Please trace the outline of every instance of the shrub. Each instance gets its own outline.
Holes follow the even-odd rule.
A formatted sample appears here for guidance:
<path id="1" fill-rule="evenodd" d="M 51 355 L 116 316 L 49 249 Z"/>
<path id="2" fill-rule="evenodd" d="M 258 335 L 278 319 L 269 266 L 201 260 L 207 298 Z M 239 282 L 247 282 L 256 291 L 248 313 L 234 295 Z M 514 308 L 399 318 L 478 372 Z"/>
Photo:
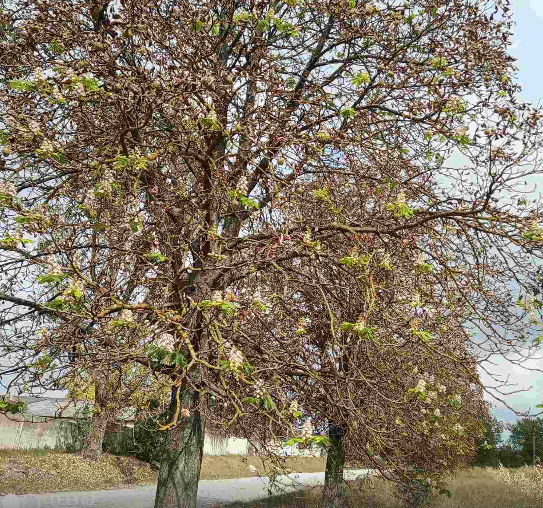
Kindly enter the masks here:
<path id="1" fill-rule="evenodd" d="M 128 456 L 132 456 L 149 463 L 155 468 L 159 465 L 164 454 L 171 441 L 168 431 L 159 431 L 157 428 L 159 423 L 162 424 L 169 422 L 168 414 L 169 408 L 157 417 L 149 417 L 142 421 L 135 423 L 133 430 L 123 432 L 122 434 L 112 433 L 108 433 L 107 439 L 104 439 L 103 450 L 113 454 Z"/>
<path id="2" fill-rule="evenodd" d="M 76 413 L 78 417 L 74 422 L 66 421 L 60 421 L 60 427 L 59 434 L 55 448 L 57 450 L 66 450 L 72 453 L 79 452 L 82 448 L 84 439 L 88 434 L 92 426 L 92 422 L 90 419 L 90 409 L 86 404 L 82 409 L 78 409 Z"/>
<path id="3" fill-rule="evenodd" d="M 400 495 L 406 506 L 410 508 L 418 508 L 428 501 L 430 497 L 432 489 L 432 486 L 422 479 L 411 479 L 407 484 L 403 484 L 399 486 Z"/>

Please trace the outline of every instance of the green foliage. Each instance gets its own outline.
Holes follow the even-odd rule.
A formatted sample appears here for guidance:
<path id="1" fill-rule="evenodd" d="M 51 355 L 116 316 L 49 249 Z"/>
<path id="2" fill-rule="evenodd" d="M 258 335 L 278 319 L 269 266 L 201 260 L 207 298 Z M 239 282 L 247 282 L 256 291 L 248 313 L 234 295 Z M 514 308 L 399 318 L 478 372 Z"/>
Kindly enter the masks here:
<path id="1" fill-rule="evenodd" d="M 398 486 L 401 496 L 408 508 L 417 508 L 424 505 L 429 501 L 432 489 L 432 486 L 422 479 L 410 479 L 406 484 L 402 484 Z M 451 494 L 449 491 L 444 491 L 447 492 Z"/>
<path id="2" fill-rule="evenodd" d="M 514 451 L 518 453 L 523 465 L 524 463 L 531 464 L 533 460 L 533 446 L 535 437 L 535 449 L 536 457 L 542 458 L 543 454 L 542 450 L 543 446 L 543 419 L 539 417 L 534 419 L 528 418 L 522 418 L 511 428 L 511 435 L 508 441 Z"/>
<path id="3" fill-rule="evenodd" d="M 157 426 L 166 424 L 170 421 L 169 408 L 157 417 L 153 416 L 135 424 L 132 432 L 126 432 L 115 443 L 111 440 L 105 443 L 104 451 L 108 451 L 111 453 L 118 453 L 129 456 L 133 456 L 141 460 L 149 463 L 156 467 L 160 464 L 162 458 L 168 448 L 172 444 L 172 440 L 169 435 L 169 431 L 159 431 Z"/>
<path id="4" fill-rule="evenodd" d="M 63 281 L 64 279 L 69 278 L 68 274 L 57 275 L 51 274 L 45 274 L 47 275 L 39 276 L 37 280 L 39 284 L 53 284 L 58 283 Z"/>
<path id="5" fill-rule="evenodd" d="M 15 79 L 17 80 L 12 80 L 10 83 L 10 87 L 13 89 L 20 91 L 33 91 L 35 88 L 34 84 L 31 82 Z"/>
<path id="6" fill-rule="evenodd" d="M 501 437 L 502 428 L 501 423 L 493 416 L 491 420 L 485 423 L 484 435 L 478 439 L 477 446 L 477 457 L 473 465 L 484 467 L 498 467 L 498 447 L 502 442 L 502 435 Z"/>
<path id="7" fill-rule="evenodd" d="M 60 450 L 66 450 L 72 453 L 81 452 L 85 438 L 89 435 L 92 428 L 91 411 L 89 405 L 85 405 L 75 413 L 79 417 L 74 421 L 60 421 L 60 430 L 55 449 Z"/>
<path id="8" fill-rule="evenodd" d="M 348 107 L 350 108 L 346 108 L 340 112 L 341 116 L 346 120 L 348 120 L 356 115 L 356 110 L 353 108 L 352 108 Z"/>

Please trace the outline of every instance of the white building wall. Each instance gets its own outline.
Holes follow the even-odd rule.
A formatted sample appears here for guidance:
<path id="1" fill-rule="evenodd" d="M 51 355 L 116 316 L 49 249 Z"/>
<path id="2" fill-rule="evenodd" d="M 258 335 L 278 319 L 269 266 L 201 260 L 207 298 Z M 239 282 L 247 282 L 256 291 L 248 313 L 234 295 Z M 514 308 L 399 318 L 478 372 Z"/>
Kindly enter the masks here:
<path id="1" fill-rule="evenodd" d="M 10 420 L 4 415 L 0 415 L 0 449 L 35 449 L 47 447 L 54 449 L 57 444 L 61 442 L 61 430 L 62 422 L 67 422 L 72 419 L 52 420 L 42 423 L 23 422 Z M 213 456 L 221 456 L 233 454 L 240 455 L 248 455 L 250 447 L 248 440 L 234 437 L 226 438 L 214 436 L 206 433 L 204 443 L 204 455 Z M 282 449 L 275 447 L 282 456 L 320 456 L 320 448 L 314 447 L 310 450 L 300 450 L 296 447 L 289 446 Z M 34 417 L 35 422 L 44 421 L 39 417 Z"/>

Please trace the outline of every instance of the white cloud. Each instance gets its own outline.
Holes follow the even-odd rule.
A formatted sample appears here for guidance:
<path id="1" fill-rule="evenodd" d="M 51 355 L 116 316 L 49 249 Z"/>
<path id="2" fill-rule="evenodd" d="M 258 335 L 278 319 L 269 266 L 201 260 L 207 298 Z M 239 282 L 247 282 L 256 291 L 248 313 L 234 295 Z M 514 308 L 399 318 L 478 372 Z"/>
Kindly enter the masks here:
<path id="1" fill-rule="evenodd" d="M 543 2 L 540 1 L 542 0 L 530 0 L 529 3 L 530 8 L 538 17 L 542 17 L 543 19 Z"/>

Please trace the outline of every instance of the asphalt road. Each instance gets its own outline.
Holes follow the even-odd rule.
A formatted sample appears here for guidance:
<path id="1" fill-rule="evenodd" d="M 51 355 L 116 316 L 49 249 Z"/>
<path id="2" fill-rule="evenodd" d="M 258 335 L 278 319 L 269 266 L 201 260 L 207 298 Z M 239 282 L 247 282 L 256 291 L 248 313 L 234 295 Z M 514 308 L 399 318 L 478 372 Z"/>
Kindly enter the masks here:
<path id="1" fill-rule="evenodd" d="M 156 491 L 156 485 L 128 489 L 80 492 L 67 492 L 21 496 L 9 495 L 0 498 L 0 508 L 53 508 L 71 506 L 103 508 L 153 508 Z M 213 508 L 218 507 L 225 503 L 239 500 L 244 501 L 267 496 L 266 486 L 269 482 L 268 478 L 253 478 L 218 480 L 200 480 L 198 491 L 198 508 Z M 303 486 L 309 486 L 324 482 L 324 472 L 319 473 L 296 473 L 278 476 L 278 482 L 287 491 L 292 491 Z M 369 472 L 369 468 L 357 470 L 347 470 L 344 475 L 345 479 L 354 479 Z"/>

